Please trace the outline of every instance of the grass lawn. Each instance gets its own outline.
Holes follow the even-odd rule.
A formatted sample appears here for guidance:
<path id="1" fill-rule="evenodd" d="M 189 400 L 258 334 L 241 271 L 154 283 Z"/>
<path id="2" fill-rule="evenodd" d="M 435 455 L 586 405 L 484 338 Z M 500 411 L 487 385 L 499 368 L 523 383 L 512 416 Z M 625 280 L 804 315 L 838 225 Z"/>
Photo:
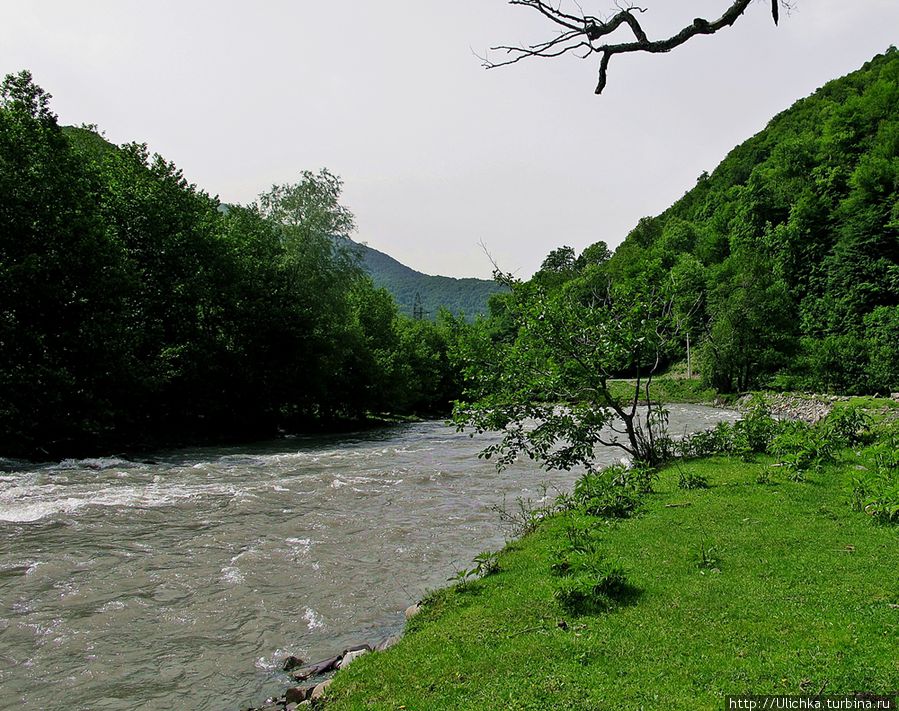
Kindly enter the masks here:
<path id="1" fill-rule="evenodd" d="M 328 709 L 691 709 L 723 709 L 725 694 L 885 692 L 899 690 L 899 527 L 876 526 L 866 515 L 851 511 L 845 485 L 854 465 L 850 451 L 840 463 L 797 483 L 776 476 L 771 484 L 756 483 L 766 464 L 719 458 L 677 463 L 667 468 L 635 517 L 613 523 L 567 511 L 549 518 L 534 532 L 509 545 L 500 556 L 501 571 L 466 586 L 437 591 L 407 627 L 407 635 L 389 651 L 364 656 L 336 676 L 328 694 Z M 579 616 L 567 613 L 553 597 L 560 580 L 549 567 L 567 538 L 566 528 L 587 523 L 594 526 L 598 549 L 621 564 L 638 594 L 610 612 Z M 705 475 L 711 488 L 685 491 L 677 487 L 679 471 Z"/>
<path id="2" fill-rule="evenodd" d="M 652 380 L 650 387 L 650 394 L 653 399 L 665 403 L 709 403 L 715 401 L 718 395 L 714 389 L 706 386 L 698 379 L 677 378 L 668 376 L 658 376 Z M 635 381 L 627 379 L 609 381 L 609 389 L 613 396 L 621 398 L 627 401 L 633 397 Z M 645 397 L 645 384 L 641 384 L 641 399 Z"/>

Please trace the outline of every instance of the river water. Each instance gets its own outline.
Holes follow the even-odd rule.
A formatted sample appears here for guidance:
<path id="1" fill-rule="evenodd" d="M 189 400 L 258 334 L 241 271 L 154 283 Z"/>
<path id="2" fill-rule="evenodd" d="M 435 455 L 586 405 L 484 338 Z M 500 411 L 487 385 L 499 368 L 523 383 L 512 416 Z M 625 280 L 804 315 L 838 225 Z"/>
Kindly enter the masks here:
<path id="1" fill-rule="evenodd" d="M 422 422 L 351 435 L 299 438 L 236 448 L 200 448 L 159 453 L 143 463 L 108 457 L 37 466 L 0 460 L 0 709 L 123 711 L 190 708 L 196 711 L 232 710 L 263 702 L 267 695 L 281 693 L 289 680 L 277 671 L 287 654 L 310 659 L 328 657 L 353 643 L 376 641 L 402 628 L 404 609 L 486 549 L 500 548 L 507 535 L 493 506 L 513 507 L 518 497 L 540 500 L 544 486 L 569 489 L 576 472 L 544 472 L 528 461 L 499 474 L 476 453 L 493 439 L 460 434 L 440 422 Z M 697 406 L 671 406 L 671 432 L 691 431 L 737 417 L 733 412 Z M 621 457 L 619 450 L 603 450 L 597 456 L 611 463 Z"/>

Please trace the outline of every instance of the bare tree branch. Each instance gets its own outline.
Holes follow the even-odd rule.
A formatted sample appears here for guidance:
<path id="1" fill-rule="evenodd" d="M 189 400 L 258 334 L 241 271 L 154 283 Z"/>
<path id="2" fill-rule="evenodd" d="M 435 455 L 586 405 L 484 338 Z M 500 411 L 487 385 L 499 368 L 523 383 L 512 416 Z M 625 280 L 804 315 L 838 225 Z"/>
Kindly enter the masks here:
<path id="1" fill-rule="evenodd" d="M 753 0 L 733 0 L 729 8 L 717 19 L 710 21 L 699 17 L 670 37 L 651 41 L 637 19 L 637 13 L 644 13 L 648 9 L 629 4 L 616 4 L 617 12 L 605 20 L 582 12 L 580 16 L 562 10 L 560 5 L 554 5 L 548 0 L 509 0 L 509 4 L 525 6 L 537 11 L 561 29 L 555 38 L 531 45 L 503 45 L 492 47 L 491 51 L 504 53 L 506 58 L 496 62 L 486 57 L 481 58 L 486 69 L 507 66 L 532 57 L 551 58 L 569 53 L 576 53 L 582 60 L 593 54 L 600 54 L 599 75 L 595 93 L 600 95 L 606 86 L 609 63 L 613 55 L 636 52 L 667 53 L 698 35 L 709 35 L 731 26 L 740 18 Z M 613 43 L 607 42 L 606 38 L 625 25 L 633 36 L 633 40 Z M 774 23 L 779 23 L 779 10 L 780 4 L 789 11 L 795 3 L 790 0 L 771 0 Z"/>

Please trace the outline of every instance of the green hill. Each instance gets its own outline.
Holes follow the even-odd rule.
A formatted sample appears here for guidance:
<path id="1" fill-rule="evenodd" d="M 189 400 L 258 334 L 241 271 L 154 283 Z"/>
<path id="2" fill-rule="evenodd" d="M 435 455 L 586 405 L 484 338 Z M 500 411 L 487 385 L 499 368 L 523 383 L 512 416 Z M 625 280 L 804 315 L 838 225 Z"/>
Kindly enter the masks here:
<path id="1" fill-rule="evenodd" d="M 469 318 L 487 313 L 487 301 L 492 294 L 506 290 L 502 286 L 490 280 L 427 275 L 404 265 L 389 255 L 362 244 L 354 243 L 358 247 L 363 266 L 377 286 L 385 288 L 394 296 L 402 313 L 413 315 L 417 295 L 419 296 L 424 317 L 433 319 L 441 307 L 457 315 L 462 314 Z"/>
<path id="2" fill-rule="evenodd" d="M 899 389 L 899 52 L 892 48 L 855 72 L 831 82 L 771 120 L 766 129 L 733 150 L 710 175 L 702 174 L 694 188 L 660 216 L 642 219 L 609 261 L 606 269 L 616 282 L 673 281 L 690 313 L 685 320 L 695 343 L 701 340 L 705 376 L 721 390 L 759 386 L 879 392 Z"/>
<path id="3" fill-rule="evenodd" d="M 95 159 L 102 158 L 106 153 L 116 150 L 118 147 L 106 140 L 103 136 L 98 133 L 96 126 L 89 126 L 85 125 L 80 127 L 72 126 L 62 126 L 61 131 L 76 148 L 80 151 Z"/>

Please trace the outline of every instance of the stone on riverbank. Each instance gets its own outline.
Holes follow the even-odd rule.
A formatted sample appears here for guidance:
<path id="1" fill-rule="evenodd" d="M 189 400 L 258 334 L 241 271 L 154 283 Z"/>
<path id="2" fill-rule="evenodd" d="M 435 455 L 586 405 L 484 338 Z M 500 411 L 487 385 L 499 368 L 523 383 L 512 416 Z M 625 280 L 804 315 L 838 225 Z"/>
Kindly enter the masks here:
<path id="1" fill-rule="evenodd" d="M 401 637 L 398 635 L 391 635 L 380 642 L 375 646 L 374 651 L 379 652 L 384 651 L 391 647 L 399 641 Z"/>
<path id="2" fill-rule="evenodd" d="M 315 687 L 299 687 L 288 688 L 284 696 L 286 703 L 298 703 L 304 701 L 309 698 L 314 688 Z"/>
<path id="3" fill-rule="evenodd" d="M 342 658 L 343 655 L 338 655 L 331 658 L 306 666 L 291 674 L 292 678 L 297 681 L 305 681 L 310 678 L 324 674 L 335 669 Z"/>
<path id="4" fill-rule="evenodd" d="M 368 652 L 373 650 L 372 646 L 366 643 L 362 643 L 364 644 L 357 645 L 344 649 L 341 655 L 343 657 L 351 653 L 359 651 L 363 651 Z"/>
<path id="5" fill-rule="evenodd" d="M 838 401 L 848 401 L 849 397 L 826 395 L 801 395 L 781 393 L 770 393 L 765 395 L 765 402 L 773 415 L 783 418 L 802 420 L 810 424 L 815 424 L 827 416 Z M 745 410 L 753 400 L 753 395 L 746 395 L 737 402 L 738 409 Z"/>
<path id="6" fill-rule="evenodd" d="M 338 665 L 338 669 L 342 669 L 346 667 L 356 659 L 359 657 L 369 653 L 370 649 L 358 649 L 358 650 L 347 652 L 342 659 Z"/>
<path id="7" fill-rule="evenodd" d="M 323 696 L 325 692 L 332 682 L 332 679 L 328 679 L 315 686 L 315 687 L 311 693 L 310 699 L 315 700 L 319 699 Z"/>

